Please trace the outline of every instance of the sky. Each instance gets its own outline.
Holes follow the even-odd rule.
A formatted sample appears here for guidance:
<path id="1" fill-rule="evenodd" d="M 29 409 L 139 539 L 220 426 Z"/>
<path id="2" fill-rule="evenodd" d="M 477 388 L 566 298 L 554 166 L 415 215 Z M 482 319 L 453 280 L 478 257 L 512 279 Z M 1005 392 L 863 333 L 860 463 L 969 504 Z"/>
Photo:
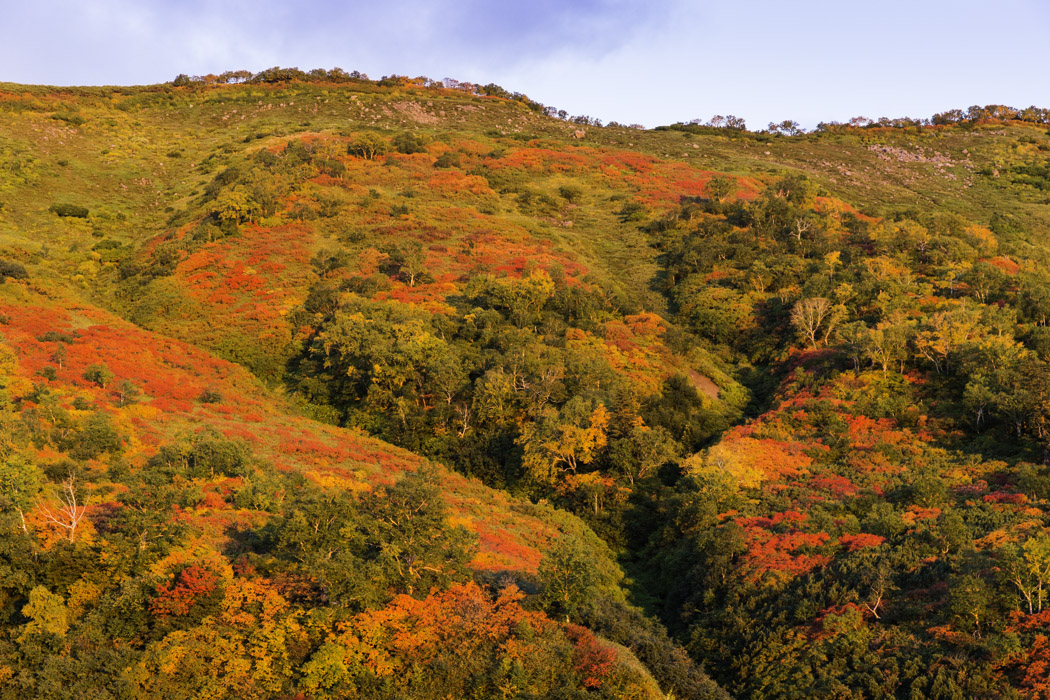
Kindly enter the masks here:
<path id="1" fill-rule="evenodd" d="M 722 114 L 744 117 L 752 129 L 791 118 L 810 128 L 822 121 L 846 121 L 852 117 L 928 117 L 944 109 L 990 104 L 1050 107 L 1050 0 L 885 0 L 877 4 L 843 0 L 532 0 L 528 2 L 485 0 L 68 0 L 0 0 L 4 39 L 0 44 L 0 82 L 64 85 L 127 85 L 166 82 L 181 73 L 195 75 L 245 69 L 256 71 L 273 66 L 359 70 L 374 78 L 394 74 L 497 84 L 573 114 L 652 126 Z"/>

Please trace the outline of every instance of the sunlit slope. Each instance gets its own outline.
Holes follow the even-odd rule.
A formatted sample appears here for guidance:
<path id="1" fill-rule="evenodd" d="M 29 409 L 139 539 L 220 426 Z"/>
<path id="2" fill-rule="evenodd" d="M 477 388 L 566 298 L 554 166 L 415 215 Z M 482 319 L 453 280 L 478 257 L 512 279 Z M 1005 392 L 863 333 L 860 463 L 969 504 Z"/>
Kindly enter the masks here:
<path id="1" fill-rule="evenodd" d="M 389 690 L 396 670 L 443 651 L 424 643 L 408 647 L 387 638 L 406 626 L 480 651 L 497 642 L 533 644 L 532 652 L 585 657 L 565 681 L 641 698 L 663 697 L 649 673 L 627 649 L 523 608 L 515 585 L 535 587 L 537 566 L 561 538 L 589 536 L 581 522 L 551 509 L 525 504 L 378 440 L 302 418 L 241 367 L 186 344 L 138 328 L 64 290 L 60 282 L 8 281 L 0 286 L 0 449 L 5 507 L 16 506 L 14 540 L 7 539 L 0 604 L 30 610 L 40 592 L 79 607 L 84 617 L 59 629 L 68 639 L 91 637 L 118 591 L 141 590 L 148 598 L 132 608 L 124 628 L 80 645 L 76 658 L 101 652 L 124 664 L 119 679 L 123 692 L 146 697 L 170 687 L 222 695 L 235 687 L 253 697 L 268 697 L 293 684 L 316 691 L 361 682 L 362 672 Z M 309 639 L 327 629 L 322 617 L 307 621 L 302 610 L 327 602 L 329 580 L 291 573 L 263 575 L 248 563 L 257 537 L 295 518 L 305 493 L 326 494 L 333 502 L 362 499 L 393 510 L 407 497 L 408 515 L 436 508 L 428 499 L 441 498 L 439 537 L 466 537 L 468 577 L 419 601 L 403 594 L 349 618 L 340 629 L 370 629 L 368 652 L 384 654 L 385 662 L 339 676 L 317 668 L 335 655 L 353 658 L 363 648 L 356 635 L 331 636 L 319 650 Z M 63 680 L 74 657 L 58 654 L 49 681 L 0 665 L 6 693 L 54 692 L 65 683 L 93 693 L 103 682 L 91 672 Z M 32 547 L 40 570 L 33 577 L 52 584 L 29 589 L 16 546 Z M 417 504 L 402 489 L 413 478 L 425 480 L 431 493 Z M 55 580 L 52 566 L 74 553 L 80 558 Z M 394 560 L 411 582 L 411 558 L 393 549 Z M 474 633 L 434 620 L 433 615 L 475 624 Z M 502 593 L 495 599 L 471 580 L 500 583 Z M 189 648 L 197 648 L 190 666 L 169 663 Z M 201 621 L 205 600 L 222 603 Z M 13 661 L 5 645 L 5 662 L 28 668 L 29 660 Z M 593 550 L 604 566 L 616 567 L 601 550 Z M 440 560 L 426 568 L 447 577 Z M 352 568 L 338 568 L 335 577 L 357 575 Z M 341 601 L 339 616 L 359 607 Z M 518 670 L 516 683 L 535 684 Z M 246 640 L 275 633 L 267 643 Z M 516 639 L 524 624 L 530 641 Z"/>
<path id="2" fill-rule="evenodd" d="M 278 471 L 297 472 L 318 485 L 357 491 L 394 483 L 401 475 L 421 469 L 424 459 L 357 432 L 320 424 L 298 416 L 242 368 L 180 342 L 146 332 L 106 312 L 56 290 L 33 290 L 12 282 L 0 287 L 0 328 L 8 354 L 15 359 L 14 371 L 7 379 L 8 392 L 21 401 L 25 411 L 65 411 L 75 422 L 100 411 L 113 418 L 128 448 L 120 453 L 133 470 L 157 452 L 158 447 L 207 429 L 229 438 L 244 441 L 255 455 L 271 463 Z M 481 570 L 533 573 L 546 545 L 558 531 L 505 496 L 443 469 L 440 483 L 457 522 L 479 533 L 481 545 L 473 564 Z M 222 538 L 226 524 L 242 519 L 249 523 L 267 514 L 234 506 L 232 493 L 241 485 L 241 478 L 218 478 L 205 486 L 205 495 L 186 514 L 207 538 Z M 99 495 L 88 502 L 90 508 L 101 507 L 105 494 L 120 488 L 105 478 L 105 463 L 98 463 L 99 474 L 89 470 Z M 84 378 L 92 367 L 105 368 L 104 381 Z M 43 461 L 59 457 L 45 448 L 38 454 Z"/>
<path id="3" fill-rule="evenodd" d="M 47 519 L 68 477 L 90 513 L 75 541 L 110 560 L 118 521 L 146 511 L 142 495 L 165 498 L 161 519 L 190 533 L 141 576 L 161 633 L 183 587 L 208 586 L 208 573 L 178 568 L 204 552 L 224 582 L 245 577 L 314 615 L 336 599 L 348 618 L 315 626 L 306 688 L 366 655 L 363 630 L 413 629 L 410 659 L 432 658 L 433 619 L 499 618 L 497 640 L 537 623 L 586 687 L 615 695 L 611 681 L 589 674 L 610 652 L 562 618 L 629 644 L 667 690 L 680 688 L 673 669 L 718 695 L 656 622 L 626 605 L 625 590 L 730 689 L 759 698 L 848 682 L 846 698 L 873 687 L 924 698 L 927 668 L 938 666 L 943 686 L 977 698 L 1008 676 L 1020 688 L 1024 660 L 1043 653 L 1002 565 L 1034 560 L 1046 498 L 1039 449 L 1045 461 L 1047 133 L 1033 124 L 979 122 L 948 127 L 840 128 L 791 137 L 684 125 L 655 131 L 573 124 L 544 116 L 521 102 L 444 90 L 356 83 L 74 89 L 3 86 L 0 107 L 0 306 L 8 447 L 40 490 L 9 518 L 10 532 L 51 558 L 65 551 L 63 525 Z M 381 588 L 410 596 L 361 602 L 362 581 L 339 582 L 331 545 L 308 528 L 318 500 L 361 516 L 335 533 L 397 570 Z M 445 508 L 427 531 L 427 566 L 403 565 L 400 503 L 426 514 L 428 500 Z M 137 679 L 172 665 L 179 638 L 145 639 Z M 970 616 L 968 592 L 994 589 L 995 624 Z M 14 617 L 28 607 L 28 577 L 0 599 Z M 548 622 L 527 615 L 509 581 L 520 587 Z M 826 665 L 846 644 L 852 670 Z M 47 583 L 76 601 L 70 580 Z M 619 579 L 613 549 L 632 576 Z"/>
<path id="4" fill-rule="evenodd" d="M 239 86 L 198 92 L 164 88 L 127 95 L 99 90 L 64 93 L 14 87 L 3 103 L 5 175 L 0 230 L 20 259 L 78 282 L 135 323 L 212 349 L 266 377 L 277 376 L 310 316 L 301 313 L 313 284 L 342 280 L 368 284 L 381 272 L 389 279 L 367 295 L 410 303 L 440 313 L 473 273 L 518 276 L 533 266 L 564 275 L 565 284 L 613 292 L 609 303 L 627 312 L 664 310 L 665 300 L 654 289 L 656 254 L 637 223 L 673 207 L 682 196 L 702 196 L 713 172 L 592 141 L 573 141 L 565 125 L 503 100 L 424 91 L 308 86 L 258 89 Z M 683 365 L 659 341 L 648 357 L 632 360 L 650 375 L 645 391 Z M 381 140 L 382 158 L 348 150 L 367 137 Z M 746 178 L 734 182 L 737 196 L 751 196 L 759 183 Z M 68 215 L 62 205 L 85 206 L 86 216 Z M 414 256 L 406 275 L 400 254 Z"/>
<path id="5" fill-rule="evenodd" d="M 652 287 L 659 268 L 655 252 L 639 226 L 688 198 L 707 196 L 705 185 L 717 171 L 735 174 L 732 197 L 749 197 L 782 172 L 805 172 L 826 191 L 874 213 L 890 207 L 939 207 L 980 221 L 997 212 L 1030 235 L 1046 228 L 1045 193 L 1034 186 L 1020 196 L 1002 197 L 1024 167 L 1047 149 L 1045 133 L 1031 125 L 852 130 L 788 137 L 717 130 L 642 131 L 620 127 L 577 127 L 536 113 L 519 103 L 443 90 L 399 87 L 296 84 L 63 90 L 5 85 L 1 101 L 0 238 L 47 266 L 105 291 L 108 303 L 139 323 L 214 349 L 263 373 L 274 375 L 297 330 L 286 316 L 306 299 L 309 286 L 332 272 L 309 261 L 334 254 L 350 256 L 339 275 L 367 278 L 380 270 L 392 247 L 416 247 L 421 280 L 396 278 L 380 295 L 440 309 L 474 270 L 517 276 L 527 264 L 563 269 L 571 283 L 589 280 L 620 292 L 627 304 L 661 313 L 666 302 Z M 119 263 L 155 264 L 159 248 L 165 274 L 134 277 L 114 300 L 111 282 Z M 222 239 L 201 222 L 217 223 L 222 210 L 238 224 L 239 236 Z M 48 207 L 65 204 L 88 206 L 87 218 L 56 216 Z M 366 136 L 381 140 L 381 156 L 347 150 Z M 240 210 L 230 190 L 252 194 Z M 225 340 L 217 337 L 215 318 L 225 319 Z"/>

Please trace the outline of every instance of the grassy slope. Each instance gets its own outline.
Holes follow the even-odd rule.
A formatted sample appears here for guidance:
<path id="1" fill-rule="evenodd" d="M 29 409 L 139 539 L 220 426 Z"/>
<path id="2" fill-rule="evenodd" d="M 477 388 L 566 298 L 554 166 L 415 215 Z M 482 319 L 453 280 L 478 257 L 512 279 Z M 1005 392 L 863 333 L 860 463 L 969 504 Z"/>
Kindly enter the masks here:
<path id="1" fill-rule="evenodd" d="M 531 161 L 521 155 L 530 188 L 549 192 L 566 183 L 584 186 L 584 202 L 563 220 L 543 221 L 517 215 L 507 196 L 473 198 L 463 204 L 490 212 L 499 224 L 524 224 L 528 237 L 548 241 L 605 280 L 620 280 L 649 307 L 660 309 L 659 297 L 645 293 L 655 268 L 651 252 L 635 226 L 619 225 L 610 196 L 633 197 L 658 210 L 681 195 L 702 194 L 702 183 L 712 170 L 767 180 L 775 173 L 798 170 L 812 176 L 833 195 L 872 211 L 899 205 L 950 209 L 978 221 L 997 210 L 1013 216 L 1029 230 L 1046 230 L 1050 223 L 1042 192 L 1005 200 L 1001 195 L 1006 179 L 979 172 L 1004 168 L 1038 156 L 1047 139 L 1044 130 L 1028 125 L 898 131 L 873 129 L 845 133 L 757 139 L 666 131 L 641 132 L 622 128 L 588 129 L 584 141 L 571 141 L 569 125 L 532 113 L 519 104 L 443 91 L 362 87 L 216 87 L 200 91 L 161 89 L 126 95 L 101 89 L 65 92 L 0 84 L 0 156 L 4 163 L 0 199 L 6 204 L 0 223 L 0 240 L 25 245 L 25 237 L 12 235 L 15 224 L 34 244 L 50 246 L 52 259 L 74 242 L 81 246 L 80 255 L 61 253 L 66 270 L 91 278 L 88 231 L 46 213 L 52 201 L 95 202 L 92 227 L 119 241 L 141 242 L 144 234 L 164 232 L 169 211 L 192 206 L 192 198 L 223 163 L 289 137 L 315 134 L 333 138 L 365 128 L 418 131 L 440 136 L 452 146 L 479 153 L 497 148 L 507 149 L 511 158 L 534 147 Z M 387 181 L 379 190 L 390 195 L 418 185 L 415 171 Z"/>
<path id="2" fill-rule="evenodd" d="M 61 396 L 74 417 L 88 413 L 72 407 L 78 396 L 90 406 L 103 406 L 126 434 L 129 448 L 124 456 L 134 465 L 154 453 L 158 446 L 209 426 L 230 437 L 248 441 L 254 453 L 283 471 L 297 470 L 319 484 L 357 490 L 392 484 L 404 472 L 420 469 L 422 458 L 357 432 L 320 424 L 302 417 L 240 367 L 181 342 L 147 332 L 42 282 L 28 286 L 9 282 L 0 288 L 3 345 L 16 356 L 21 389 L 36 381 Z M 474 563 L 477 569 L 531 575 L 557 529 L 543 522 L 540 512 L 451 472 L 443 472 L 442 483 L 457 521 L 480 535 L 481 546 Z M 238 521 L 253 522 L 266 514 L 239 510 L 219 498 L 191 513 L 201 535 L 222 540 L 225 525 Z M 37 373 L 49 365 L 57 343 L 38 340 L 48 331 L 75 336 L 67 348 L 67 356 L 54 379 L 44 380 Z M 103 388 L 83 378 L 84 369 L 93 364 L 104 364 L 114 373 L 114 380 Z M 122 407 L 118 383 L 128 379 L 141 390 L 141 398 Z M 215 404 L 196 401 L 205 389 L 219 393 L 223 399 Z M 95 495 L 96 506 L 107 499 L 105 486 Z"/>
<path id="3" fill-rule="evenodd" d="M 1037 234 L 1050 226 L 1044 194 L 1036 190 L 1019 198 L 996 198 L 1005 181 L 990 173 L 1039 156 L 1049 140 L 1043 130 L 1024 125 L 899 131 L 877 130 L 783 138 L 588 127 L 584 141 L 573 140 L 570 125 L 532 113 L 520 104 L 449 91 L 325 85 L 57 89 L 0 83 L 0 247 L 29 265 L 36 279 L 66 279 L 82 299 L 110 307 L 162 333 L 237 359 L 240 341 L 262 337 L 275 356 L 292 340 L 286 314 L 300 303 L 318 275 L 307 263 L 315 253 L 346 247 L 358 256 L 355 272 L 367 275 L 375 265 L 361 251 L 384 240 L 414 238 L 424 243 L 434 282 L 416 287 L 401 285 L 381 295 L 439 310 L 465 273 L 480 264 L 498 272 L 518 273 L 528 260 L 561 265 L 570 276 L 622 288 L 639 306 L 662 314 L 664 298 L 652 291 L 657 255 L 635 222 L 621 222 L 616 212 L 626 201 L 640 202 L 650 215 L 669 210 L 684 196 L 702 196 L 706 180 L 717 170 L 738 175 L 738 196 L 748 197 L 777 173 L 801 170 L 833 195 L 872 211 L 895 205 L 946 208 L 980 221 L 991 211 L 1002 211 Z M 215 173 L 263 148 L 278 150 L 295 137 L 308 140 L 347 163 L 347 173 L 339 182 L 316 180 L 302 194 L 340 199 L 346 210 L 335 222 L 277 220 L 243 228 L 241 235 L 198 248 L 180 261 L 176 275 L 156 281 L 130 301 L 113 297 L 114 262 L 92 249 L 101 241 L 113 241 L 140 258 L 165 238 L 178 237 L 204 213 L 199 195 Z M 343 157 L 348 136 L 364 129 L 421 132 L 436 138 L 425 154 L 391 157 L 386 164 Z M 554 198 L 562 185 L 576 186 L 581 194 L 573 204 L 560 200 L 558 210 L 524 214 L 515 202 L 522 188 Z M 660 345 L 639 355 L 663 377 L 683 364 Z M 56 217 L 47 207 L 62 203 L 85 204 L 92 209 L 88 219 Z M 434 158 L 447 150 L 460 154 L 461 166 L 443 171 L 431 167 Z M 502 192 L 468 172 L 480 165 L 509 186 Z M 364 241 L 347 247 L 340 240 L 347 225 L 356 228 Z M 390 208 L 405 202 L 407 215 L 389 216 Z M 371 192 L 377 193 L 378 204 L 357 204 Z"/>
<path id="4" fill-rule="evenodd" d="M 171 440 L 207 428 L 247 441 L 256 455 L 282 470 L 296 470 L 319 484 L 357 490 L 392 484 L 401 473 L 419 469 L 424 459 L 364 435 L 311 421 L 245 370 L 206 351 L 225 339 L 223 319 L 231 311 L 226 298 L 202 302 L 203 323 L 197 323 L 197 309 L 169 305 L 158 312 L 160 334 L 137 326 L 103 308 L 121 306 L 108 289 L 115 265 L 94 248 L 100 240 L 145 252 L 167 228 L 171 211 L 189 206 L 216 166 L 199 167 L 213 153 L 237 153 L 247 136 L 263 129 L 300 134 L 345 125 L 348 111 L 363 121 L 372 110 L 384 115 L 403 109 L 395 100 L 371 100 L 365 108 L 354 104 L 358 96 L 344 95 L 318 117 L 320 124 L 288 123 L 293 103 L 255 102 L 257 117 L 245 126 L 226 127 L 249 91 L 231 92 L 203 104 L 190 96 L 175 110 L 163 99 L 159 108 L 119 108 L 119 99 L 106 95 L 52 96 L 49 90 L 26 111 L 0 87 L 5 109 L 0 111 L 0 248 L 4 257 L 26 263 L 32 281 L 0 283 L 0 349 L 10 358 L 8 388 L 24 402 L 34 385 L 46 388 L 76 420 L 97 407 L 109 414 L 127 442 L 123 456 L 134 469 Z M 471 566 L 483 576 L 497 574 L 528 582 L 566 519 L 544 506 L 533 506 L 442 469 L 442 488 L 455 522 L 477 533 L 480 545 Z M 308 228 L 290 226 L 253 229 L 228 248 L 213 246 L 201 254 L 218 253 L 216 260 L 188 260 L 179 281 L 191 281 L 194 261 L 204 268 L 232 265 L 230 275 L 247 274 L 237 255 L 253 256 L 260 239 L 274 243 L 282 268 L 293 267 L 286 276 L 267 277 L 269 287 L 234 310 L 238 322 L 247 322 L 249 334 L 275 319 L 270 311 L 283 308 L 273 295 L 285 291 L 284 311 L 303 300 L 309 255 L 324 245 L 324 238 Z M 222 549 L 233 526 L 257 525 L 267 514 L 235 508 L 228 496 L 237 483 L 211 483 L 202 502 L 179 517 L 190 526 L 197 541 Z M 122 487 L 108 478 L 104 464 L 89 464 L 89 510 L 106 509 Z M 39 339 L 48 331 L 74 336 L 65 359 L 54 378 L 42 379 L 40 371 L 52 366 L 57 343 Z M 116 376 L 105 388 L 90 383 L 82 373 L 91 364 L 106 364 Z M 83 204 L 92 210 L 86 219 L 57 217 L 47 209 L 55 203 Z M 136 401 L 122 406 L 117 385 L 127 379 L 143 392 Z M 521 261 L 550 244 L 534 241 L 522 227 Z M 223 395 L 219 404 L 196 401 L 205 388 Z M 62 457 L 44 450 L 37 456 L 44 464 Z M 638 665 L 625 650 L 622 663 Z M 655 695 L 655 684 L 649 680 L 644 692 Z M 456 105 L 469 115 L 471 105 Z"/>
<path id="5" fill-rule="evenodd" d="M 4 336 L 17 353 L 27 383 L 53 350 L 34 339 L 47 330 L 81 330 L 84 342 L 71 345 L 69 366 L 52 383 L 64 391 L 102 401 L 133 434 L 134 456 L 144 457 L 170 437 L 208 424 L 250 440 L 258 452 L 282 468 L 302 470 L 318 481 L 365 489 L 421 464 L 419 458 L 366 437 L 299 418 L 293 407 L 235 365 L 215 359 L 200 347 L 240 360 L 226 343 L 233 328 L 246 337 L 270 333 L 276 355 L 292 338 L 285 314 L 302 302 L 317 274 L 308 263 L 316 253 L 345 245 L 338 232 L 313 222 L 278 220 L 243 227 L 239 236 L 200 247 L 181 260 L 176 273 L 131 299 L 113 296 L 114 264 L 92 249 L 100 240 L 115 240 L 139 258 L 203 214 L 200 193 L 216 172 L 262 148 L 280 149 L 292 138 L 310 139 L 342 158 L 349 135 L 364 129 L 419 131 L 437 137 L 426 154 L 392 157 L 389 165 L 343 158 L 349 171 L 339 182 L 310 182 L 307 194 L 343 198 L 363 239 L 347 248 L 357 256 L 353 273 L 368 273 L 367 247 L 385 238 L 422 240 L 434 281 L 415 288 L 397 284 L 387 295 L 439 311 L 467 272 L 479 263 L 514 274 L 530 259 L 561 266 L 582 284 L 585 276 L 621 287 L 640 307 L 662 314 L 664 299 L 652 290 L 657 254 L 635 222 L 621 222 L 617 212 L 626 201 L 640 202 L 651 215 L 668 211 L 684 196 L 701 196 L 712 172 L 738 175 L 738 196 L 748 196 L 782 171 L 805 172 L 829 193 L 873 214 L 898 205 L 954 211 L 984 224 L 992 211 L 1009 215 L 1037 238 L 1050 228 L 1046 194 L 1032 188 L 1008 199 L 1000 196 L 1009 168 L 1044 156 L 1046 131 L 1022 124 L 902 132 L 874 130 L 790 138 L 762 138 L 589 128 L 583 142 L 570 140 L 571 127 L 503 101 L 432 91 L 308 86 L 66 91 L 0 84 L 0 252 L 27 263 L 36 285 L 5 284 L 0 299 Z M 460 520 L 482 536 L 477 568 L 530 575 L 554 530 L 540 511 L 449 473 L 445 490 Z M 491 171 L 511 171 L 526 188 L 555 197 L 562 184 L 581 188 L 580 202 L 540 214 L 525 214 L 517 204 L 520 188 L 501 192 L 467 173 L 482 164 Z M 112 391 L 89 387 L 79 374 L 87 363 L 102 361 L 143 388 L 148 398 L 133 406 L 118 408 Z M 193 516 L 205 533 L 232 519 L 254 517 L 216 501 Z M 660 345 L 646 361 L 662 376 L 689 364 Z M 92 207 L 87 220 L 55 217 L 47 207 L 66 202 Z M 447 172 L 433 169 L 432 160 L 448 149 L 461 152 L 463 164 Z M 204 388 L 215 388 L 229 398 L 217 406 L 192 401 Z M 1023 240 L 1006 238 L 1006 250 L 1033 254 Z M 112 310 L 148 324 L 152 333 L 120 320 Z M 404 202 L 410 213 L 391 216 L 391 207 Z M 379 202 L 361 206 L 371 189 Z"/>
<path id="6" fill-rule="evenodd" d="M 681 195 L 700 195 L 710 172 L 614 146 L 615 139 L 596 132 L 595 140 L 569 144 L 566 125 L 537 115 L 516 104 L 449 93 L 307 86 L 299 88 L 224 87 L 201 92 L 163 91 L 126 96 L 57 96 L 38 88 L 16 88 L 43 95 L 32 100 L 40 109 L 18 109 L 26 100 L 9 100 L 1 116 L 9 173 L 1 195 L 0 238 L 23 250 L 20 258 L 81 285 L 104 304 L 153 329 L 217 351 L 230 360 L 245 361 L 238 351 L 261 335 L 275 358 L 291 338 L 283 316 L 301 302 L 316 275 L 306 263 L 317 251 L 337 249 L 347 228 L 361 231 L 365 241 L 347 249 L 359 259 L 358 273 L 372 272 L 362 249 L 392 240 L 417 239 L 429 247 L 427 261 L 436 284 L 392 291 L 396 298 L 437 307 L 469 270 L 481 264 L 499 273 L 518 273 L 528 261 L 561 265 L 571 277 L 588 276 L 605 287 L 618 288 L 639 306 L 662 313 L 666 301 L 650 287 L 657 269 L 655 254 L 635 222 L 622 222 L 617 213 L 626 201 L 638 201 L 655 213 L 673 206 Z M 307 139 L 347 162 L 348 172 L 339 182 L 312 181 L 301 195 L 339 199 L 350 210 L 324 225 L 283 220 L 245 228 L 242 235 L 199 250 L 179 265 L 178 273 L 125 300 L 113 298 L 112 268 L 91 249 L 101 240 L 117 242 L 145 256 L 165 237 L 179 236 L 204 214 L 199 196 L 205 184 L 227 164 L 241 163 L 261 148 L 280 149 L 293 138 Z M 385 165 L 343 157 L 347 136 L 361 129 L 419 130 L 437 138 L 424 155 L 391 157 Z M 558 200 L 557 210 L 523 213 L 517 202 L 522 188 Z M 55 217 L 47 208 L 54 203 L 89 203 L 93 214 L 86 220 Z M 460 168 L 434 170 L 433 157 L 449 149 L 462 155 Z M 510 189 L 499 193 L 468 171 L 482 164 Z M 559 186 L 579 187 L 580 197 L 573 205 L 558 198 Z M 390 208 L 405 203 L 410 214 L 390 217 Z M 740 194 L 746 196 L 758 184 L 745 177 Z M 182 229 L 168 223 L 174 212 L 181 213 Z M 354 206 L 371 191 L 379 201 Z"/>
<path id="7" fill-rule="evenodd" d="M 70 347 L 70 360 L 53 384 L 109 405 L 135 432 L 134 440 L 146 455 L 161 441 L 205 425 L 219 426 L 227 434 L 248 439 L 260 454 L 282 467 L 305 470 L 315 478 L 340 481 L 352 488 L 368 488 L 370 483 L 389 483 L 400 470 L 418 468 L 420 458 L 364 435 L 308 421 L 242 369 L 182 342 L 137 328 L 95 305 L 105 300 L 110 268 L 90 249 L 102 238 L 137 248 L 164 232 L 171 210 L 187 205 L 212 175 L 198 165 L 216 154 L 253 150 L 279 138 L 243 140 L 261 133 L 310 133 L 343 129 L 355 122 L 383 127 L 431 125 L 444 118 L 477 130 L 481 98 L 433 98 L 424 112 L 396 92 L 260 88 L 219 90 L 201 94 L 160 91 L 121 97 L 105 89 L 61 91 L 1 83 L 0 149 L 5 161 L 0 217 L 0 242 L 8 256 L 28 262 L 35 283 L 28 289 L 10 282 L 3 287 L 4 336 L 16 352 L 26 381 L 46 365 L 53 348 L 34 339 L 47 331 L 81 331 L 82 337 Z M 483 537 L 478 566 L 533 573 L 543 546 L 554 531 L 499 493 L 450 473 L 446 475 L 449 497 L 459 516 Z M 307 227 L 251 230 L 220 252 L 224 263 L 257 250 L 261 241 L 273 243 L 283 262 L 301 263 L 324 244 L 323 237 Z M 108 364 L 120 380 L 129 379 L 142 388 L 147 399 L 128 408 L 116 408 L 114 391 L 90 386 L 79 374 L 90 363 Z M 191 341 L 218 342 L 226 328 L 210 322 L 229 309 L 221 299 L 202 325 L 189 315 L 174 320 L 164 328 Z M 92 209 L 88 219 L 57 217 L 47 209 L 53 203 L 84 203 Z M 275 293 L 286 292 L 299 302 L 306 286 L 293 272 L 284 286 L 264 290 L 268 307 Z M 499 109 L 520 126 L 530 125 L 535 117 L 501 101 L 486 101 L 485 109 Z M 193 401 L 207 387 L 228 398 L 216 406 Z M 187 277 L 197 268 L 213 261 L 190 261 Z M 83 119 L 76 125 L 54 117 Z M 523 257 L 536 251 L 526 246 Z"/>
<path id="8" fill-rule="evenodd" d="M 785 138 L 588 128 L 584 141 L 573 141 L 570 125 L 535 114 L 519 104 L 447 91 L 323 85 L 64 89 L 0 84 L 0 247 L 29 265 L 35 279 L 66 279 L 81 298 L 112 308 L 157 331 L 237 360 L 241 339 L 263 337 L 275 357 L 292 339 L 286 314 L 301 303 L 317 274 L 308 263 L 313 254 L 343 247 L 357 255 L 355 273 L 368 274 L 375 266 L 364 251 L 382 241 L 413 238 L 424 243 L 433 282 L 415 287 L 400 285 L 382 295 L 439 311 L 464 275 L 478 264 L 515 275 L 528 260 L 561 265 L 570 277 L 622 288 L 643 309 L 664 313 L 664 298 L 652 291 L 657 255 L 635 222 L 622 222 L 616 213 L 627 200 L 642 203 L 650 215 L 670 210 L 684 196 L 703 196 L 705 182 L 716 170 L 738 175 L 738 196 L 748 197 L 777 173 L 801 170 L 832 194 L 873 212 L 891 206 L 937 206 L 981 221 L 999 210 L 1038 235 L 1050 225 L 1044 194 L 1034 189 L 1020 197 L 997 198 L 1009 167 L 1038 158 L 1049 140 L 1043 130 L 1024 125 L 899 131 L 875 130 Z M 205 212 L 199 195 L 215 173 L 263 148 L 278 150 L 295 137 L 308 140 L 347 163 L 347 173 L 338 182 L 321 179 L 308 184 L 299 196 L 336 198 L 346 210 L 334 222 L 294 221 L 285 217 L 242 228 L 241 235 L 195 249 L 180 261 L 176 273 L 125 299 L 113 297 L 114 259 L 91 249 L 102 240 L 122 245 L 121 255 L 144 257 L 164 238 L 179 238 Z M 348 136 L 364 129 L 421 132 L 436 138 L 425 154 L 390 157 L 385 164 L 343 157 Z M 559 200 L 557 210 L 526 214 L 516 203 L 523 188 L 555 199 L 562 184 L 580 189 L 574 204 Z M 682 367 L 683 361 L 658 344 L 642 353 L 660 377 Z M 47 209 L 58 202 L 90 205 L 88 219 L 59 218 Z M 447 150 L 460 154 L 460 167 L 437 171 L 430 163 Z M 508 186 L 503 192 L 469 172 L 480 165 Z M 360 241 L 347 247 L 342 240 L 348 225 L 358 230 Z M 392 206 L 405 203 L 410 213 L 390 216 Z M 371 191 L 378 203 L 361 204 Z"/>

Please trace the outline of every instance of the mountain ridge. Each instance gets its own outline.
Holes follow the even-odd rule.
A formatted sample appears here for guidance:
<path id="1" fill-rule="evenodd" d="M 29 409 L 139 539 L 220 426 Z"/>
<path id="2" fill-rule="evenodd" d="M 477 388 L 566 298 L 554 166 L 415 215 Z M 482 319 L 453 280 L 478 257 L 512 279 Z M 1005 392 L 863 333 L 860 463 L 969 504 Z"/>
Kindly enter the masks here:
<path id="1" fill-rule="evenodd" d="M 191 680 L 173 671 L 182 645 L 228 645 L 197 669 L 220 694 L 239 682 L 257 697 L 440 696 L 469 686 L 538 697 L 559 687 L 567 697 L 724 697 L 702 668 L 737 698 L 837 691 L 843 697 L 1038 696 L 1040 648 L 1029 568 L 1042 561 L 1045 320 L 1047 197 L 1045 124 L 959 113 L 947 125 L 837 126 L 791 135 L 683 124 L 652 130 L 560 120 L 523 96 L 415 86 L 402 79 L 332 81 L 64 89 L 0 84 L 0 247 L 6 396 L 4 580 L 0 672 L 17 694 L 117 654 L 121 695 L 185 692 Z M 495 642 L 472 646 L 465 674 L 424 639 L 455 637 L 472 609 Z M 138 520 L 155 517 L 165 543 L 138 565 L 111 562 Z M 88 501 L 84 525 L 53 517 L 74 490 Z M 255 631 L 297 640 L 253 652 L 244 646 Z M 133 625 L 100 633 L 96 616 L 122 609 Z M 221 668 L 259 653 L 268 660 L 237 677 Z M 514 648 L 523 643 L 559 674 L 554 682 Z M 434 679 L 399 671 L 415 664 L 442 669 Z M 264 612 L 251 613 L 244 596 L 270 597 Z M 82 671 L 88 685 L 107 675 Z"/>

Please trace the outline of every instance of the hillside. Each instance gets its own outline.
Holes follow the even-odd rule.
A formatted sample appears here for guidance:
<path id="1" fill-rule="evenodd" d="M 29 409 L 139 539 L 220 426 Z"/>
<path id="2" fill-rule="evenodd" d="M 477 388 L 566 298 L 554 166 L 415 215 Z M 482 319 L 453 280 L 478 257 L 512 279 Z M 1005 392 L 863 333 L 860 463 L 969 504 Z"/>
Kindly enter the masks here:
<path id="1" fill-rule="evenodd" d="M 1046 690 L 1043 588 L 1050 566 L 1046 513 L 1050 290 L 1050 134 L 1039 116 L 961 115 L 950 123 L 836 126 L 794 136 L 683 124 L 652 130 L 567 123 L 513 94 L 319 76 L 224 86 L 191 81 L 137 88 L 55 88 L 0 84 L 0 397 L 3 533 L 0 549 L 0 697 L 187 697 L 641 697 L 1042 698 Z"/>

